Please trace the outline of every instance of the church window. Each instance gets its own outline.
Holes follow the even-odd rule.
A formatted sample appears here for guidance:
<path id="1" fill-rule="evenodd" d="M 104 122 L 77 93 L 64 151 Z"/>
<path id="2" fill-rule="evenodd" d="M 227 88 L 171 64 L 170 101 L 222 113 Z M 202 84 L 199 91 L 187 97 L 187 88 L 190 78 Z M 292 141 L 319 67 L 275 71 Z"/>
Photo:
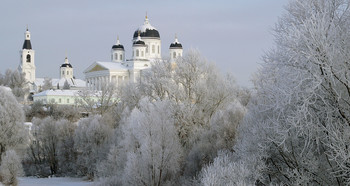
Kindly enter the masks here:
<path id="1" fill-rule="evenodd" d="M 69 99 L 67 99 L 67 103 L 69 103 Z"/>
<path id="2" fill-rule="evenodd" d="M 120 56 L 120 60 L 123 60 L 123 57 L 121 53 Z"/>
<path id="3" fill-rule="evenodd" d="M 67 75 L 69 75 L 69 71 L 67 71 Z"/>
<path id="4" fill-rule="evenodd" d="M 146 45 L 146 53 L 148 53 L 148 45 Z"/>
<path id="5" fill-rule="evenodd" d="M 115 54 L 115 60 L 118 60 L 118 54 Z"/>
<path id="6" fill-rule="evenodd" d="M 158 44 L 158 54 L 160 54 L 160 46 Z"/>
<path id="7" fill-rule="evenodd" d="M 64 71 L 62 71 L 62 75 L 64 75 Z"/>
<path id="8" fill-rule="evenodd" d="M 136 50 L 136 55 L 138 58 L 139 54 L 139 50 Z"/>
<path id="9" fill-rule="evenodd" d="M 141 56 L 144 57 L 144 51 L 141 51 Z"/>
<path id="10" fill-rule="evenodd" d="M 155 53 L 155 45 L 152 45 L 152 53 Z"/>
<path id="11" fill-rule="evenodd" d="M 176 52 L 173 52 L 173 58 L 176 58 Z"/>
<path id="12" fill-rule="evenodd" d="M 31 62 L 31 57 L 29 53 L 26 57 L 26 62 Z"/>

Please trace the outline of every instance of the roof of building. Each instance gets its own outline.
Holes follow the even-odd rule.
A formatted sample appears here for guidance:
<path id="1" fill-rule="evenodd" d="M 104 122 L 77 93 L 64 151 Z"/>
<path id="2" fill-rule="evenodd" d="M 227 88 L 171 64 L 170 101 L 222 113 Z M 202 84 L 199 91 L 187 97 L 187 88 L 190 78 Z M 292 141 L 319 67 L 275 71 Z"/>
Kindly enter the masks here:
<path id="1" fill-rule="evenodd" d="M 86 87 L 86 82 L 84 80 L 71 78 L 67 79 L 66 78 L 63 78 L 59 79 L 51 79 L 52 86 L 55 87 L 56 87 L 58 83 L 59 87 L 63 87 L 66 80 L 70 86 L 71 87 L 75 87 L 82 88 Z M 36 78 L 34 83 L 38 86 L 43 86 L 44 84 L 45 78 Z"/>
<path id="2" fill-rule="evenodd" d="M 128 68 L 120 63 L 112 62 L 96 62 L 96 63 L 109 70 L 128 70 Z"/>
<path id="3" fill-rule="evenodd" d="M 141 40 L 136 40 L 138 41 L 133 42 L 133 45 L 145 45 L 145 42 Z"/>
<path id="4" fill-rule="evenodd" d="M 23 49 L 32 49 L 32 46 L 30 40 L 25 40 L 23 46 L 22 50 Z"/>
<path id="5" fill-rule="evenodd" d="M 147 16 L 146 16 L 144 24 L 139 27 L 134 33 L 133 37 L 135 40 L 138 36 L 139 31 L 140 32 L 140 36 L 144 38 L 144 37 L 159 38 L 160 38 L 160 35 L 156 28 L 154 27 L 150 24 L 148 19 Z"/>
<path id="6" fill-rule="evenodd" d="M 33 97 L 46 96 L 76 96 L 78 94 L 79 90 L 63 90 L 59 89 L 55 90 L 51 89 L 50 90 L 46 90 L 39 93 L 33 95 Z"/>
<path id="7" fill-rule="evenodd" d="M 182 44 L 178 42 L 173 42 L 175 43 L 171 43 L 170 48 L 181 48 L 182 50 Z"/>
<path id="8" fill-rule="evenodd" d="M 71 64 L 69 63 L 67 64 L 65 63 L 60 66 L 62 67 L 68 67 L 73 68 Z"/>
<path id="9" fill-rule="evenodd" d="M 112 49 L 119 49 L 124 50 L 124 46 L 120 44 L 116 45 L 114 45 L 113 44 Z"/>

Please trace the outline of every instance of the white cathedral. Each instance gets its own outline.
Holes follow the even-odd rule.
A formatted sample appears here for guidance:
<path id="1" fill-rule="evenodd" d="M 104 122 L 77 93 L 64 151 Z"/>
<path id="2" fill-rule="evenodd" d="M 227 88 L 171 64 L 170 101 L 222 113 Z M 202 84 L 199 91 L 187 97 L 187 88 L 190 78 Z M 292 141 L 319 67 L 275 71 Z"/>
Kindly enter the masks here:
<path id="1" fill-rule="evenodd" d="M 52 85 L 52 90 L 40 93 L 36 95 L 36 99 L 47 99 L 49 98 L 55 100 L 55 97 L 60 96 L 71 96 L 68 98 L 73 100 L 72 93 L 67 90 L 62 90 L 66 81 L 70 86 L 71 91 L 75 91 L 86 88 L 98 91 L 105 83 L 115 83 L 117 86 L 124 82 L 135 82 L 142 76 L 142 72 L 150 68 L 154 61 L 163 61 L 161 55 L 161 42 L 160 35 L 156 28 L 151 25 L 146 14 L 144 23 L 133 34 L 132 59 L 126 59 L 124 47 L 120 42 L 118 37 L 116 44 L 112 46 L 111 53 L 111 62 L 105 62 L 97 61 L 92 64 L 84 71 L 85 77 L 85 81 L 74 77 L 73 71 L 73 67 L 69 62 L 67 57 L 65 58 L 64 63 L 59 66 L 59 79 L 51 79 Z M 41 88 L 44 84 L 45 78 L 36 78 L 35 52 L 32 48 L 31 41 L 31 35 L 27 28 L 25 35 L 25 39 L 21 52 L 20 50 L 21 60 L 18 68 L 20 72 L 25 73 L 25 77 L 28 83 L 32 93 L 36 93 L 40 92 Z M 181 44 L 175 35 L 175 41 L 170 44 L 169 52 L 170 56 L 170 62 L 174 62 L 176 58 L 182 56 L 183 52 L 183 49 Z M 58 103 L 61 103 L 61 97 L 60 97 Z M 67 99 L 67 103 L 73 103 Z"/>
<path id="2" fill-rule="evenodd" d="M 84 71 L 87 87 L 94 90 L 101 90 L 101 85 L 112 82 L 116 84 L 117 86 L 124 82 L 135 82 L 142 76 L 142 72 L 150 68 L 153 62 L 158 61 L 162 61 L 161 52 L 161 42 L 160 35 L 156 28 L 151 25 L 146 14 L 144 23 L 133 34 L 132 59 L 126 59 L 124 47 L 120 42 L 118 37 L 116 44 L 112 46 L 111 53 L 111 62 L 105 62 L 97 61 L 92 64 Z M 171 44 L 169 49 L 170 57 L 170 62 L 175 61 L 175 59 L 183 54 L 183 49 L 181 43 L 179 43 L 175 35 L 175 41 Z"/>

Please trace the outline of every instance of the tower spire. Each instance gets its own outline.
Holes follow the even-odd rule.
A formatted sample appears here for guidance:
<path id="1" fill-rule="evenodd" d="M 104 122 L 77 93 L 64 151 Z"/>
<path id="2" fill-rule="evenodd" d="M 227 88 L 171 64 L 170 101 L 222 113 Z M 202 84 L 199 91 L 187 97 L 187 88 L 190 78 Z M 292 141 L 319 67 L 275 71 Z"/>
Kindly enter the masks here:
<path id="1" fill-rule="evenodd" d="M 146 12 L 145 20 L 144 24 L 149 24 L 149 21 L 147 11 Z"/>
<path id="2" fill-rule="evenodd" d="M 117 36 L 117 40 L 116 45 L 120 45 L 119 36 L 118 34 Z"/>
<path id="3" fill-rule="evenodd" d="M 175 35 L 175 43 L 178 43 L 178 40 L 176 32 Z"/>

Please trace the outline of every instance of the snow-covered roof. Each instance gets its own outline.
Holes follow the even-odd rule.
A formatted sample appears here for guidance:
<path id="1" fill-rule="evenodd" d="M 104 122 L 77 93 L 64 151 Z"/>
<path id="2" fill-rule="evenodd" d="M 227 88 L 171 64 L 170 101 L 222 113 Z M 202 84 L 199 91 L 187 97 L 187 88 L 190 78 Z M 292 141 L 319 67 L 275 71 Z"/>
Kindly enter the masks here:
<path id="1" fill-rule="evenodd" d="M 112 62 L 95 62 L 98 64 L 107 69 L 112 70 L 120 70 L 118 69 L 123 70 L 121 69 L 126 70 L 128 69 L 128 68 L 120 63 Z"/>
<path id="2" fill-rule="evenodd" d="M 33 97 L 46 96 L 76 96 L 78 94 L 79 90 L 64 90 L 58 89 L 56 90 L 46 90 L 41 92 L 34 95 L 33 96 Z"/>
<path id="3" fill-rule="evenodd" d="M 78 79 L 68 78 L 70 79 L 62 78 L 60 79 L 51 79 L 52 85 L 53 86 L 57 86 L 58 83 L 60 87 L 63 87 L 66 80 L 70 86 L 71 87 L 86 87 L 86 82 L 84 80 Z M 45 78 L 37 78 L 35 79 L 35 83 L 37 86 L 41 86 L 44 85 Z"/>

